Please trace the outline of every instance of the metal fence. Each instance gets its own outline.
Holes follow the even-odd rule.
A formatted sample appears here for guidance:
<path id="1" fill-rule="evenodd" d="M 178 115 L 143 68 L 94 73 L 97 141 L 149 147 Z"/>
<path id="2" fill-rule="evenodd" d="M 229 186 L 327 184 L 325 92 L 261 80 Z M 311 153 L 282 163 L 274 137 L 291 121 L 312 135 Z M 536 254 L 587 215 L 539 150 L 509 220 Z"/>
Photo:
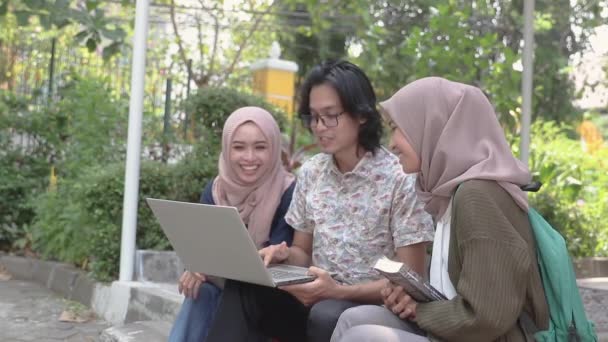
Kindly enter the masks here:
<path id="1" fill-rule="evenodd" d="M 124 51 L 104 62 L 101 50 L 91 53 L 84 48 L 68 44 L 64 41 L 72 37 L 44 38 L 30 38 L 26 40 L 20 39 L 3 43 L 2 48 L 5 75 L 0 76 L 0 87 L 9 90 L 18 95 L 28 98 L 33 106 L 45 106 L 59 99 L 60 89 L 71 81 L 72 75 L 95 76 L 102 78 L 113 91 L 113 96 L 120 97 L 129 95 L 131 68 L 130 50 L 126 46 Z M 145 98 L 146 110 L 152 115 L 162 115 L 166 106 L 165 101 L 180 102 L 187 97 L 186 90 L 187 76 L 171 74 L 165 65 L 163 58 L 157 56 L 147 57 L 147 68 Z M 173 87 L 167 87 L 168 78 L 172 78 Z M 166 107 L 175 110 L 180 106 L 173 105 Z"/>

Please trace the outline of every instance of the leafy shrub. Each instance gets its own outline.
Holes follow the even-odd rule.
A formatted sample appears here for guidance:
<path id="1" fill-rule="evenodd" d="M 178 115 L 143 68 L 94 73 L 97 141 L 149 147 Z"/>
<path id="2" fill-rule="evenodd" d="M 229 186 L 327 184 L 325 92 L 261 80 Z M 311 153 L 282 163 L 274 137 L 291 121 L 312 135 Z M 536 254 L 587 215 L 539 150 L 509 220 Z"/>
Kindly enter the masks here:
<path id="1" fill-rule="evenodd" d="M 204 143 L 200 143 L 194 146 L 193 151 L 188 154 L 177 164 L 172 169 L 172 176 L 174 180 L 173 196 L 176 200 L 192 202 L 198 202 L 202 191 L 207 183 L 213 179 L 217 174 L 218 156 L 219 151 L 211 150 Z"/>
<path id="2" fill-rule="evenodd" d="M 84 185 L 80 182 L 63 180 L 60 179 L 55 190 L 46 192 L 39 196 L 34 202 L 36 217 L 32 225 L 33 248 L 45 258 L 58 260 L 73 263 L 81 266 L 86 264 L 88 260 L 90 236 L 91 231 L 87 226 L 85 213 L 81 211 L 78 195 Z"/>
<path id="3" fill-rule="evenodd" d="M 112 280 L 118 275 L 119 267 L 124 181 L 124 127 L 125 107 L 123 102 L 107 100 L 110 96 L 103 84 L 76 78 L 76 84 L 64 90 L 64 97 L 58 105 L 47 111 L 48 116 L 55 121 L 49 128 L 58 137 L 53 140 L 53 134 L 46 132 L 40 140 L 44 142 L 52 142 L 49 152 L 60 171 L 59 181 L 55 190 L 38 195 L 30 202 L 34 205 L 36 218 L 31 229 L 34 246 L 44 257 L 72 263 L 91 270 L 98 280 Z M 146 197 L 168 198 L 183 201 L 198 202 L 202 188 L 217 174 L 217 159 L 220 151 L 219 134 L 225 118 L 237 108 L 254 105 L 269 108 L 268 104 L 259 98 L 232 90 L 211 88 L 202 90 L 190 100 L 191 111 L 196 123 L 197 141 L 192 150 L 175 165 L 167 165 L 159 162 L 145 161 L 141 163 L 140 178 L 137 235 L 136 240 L 137 248 L 163 250 L 171 247 L 145 202 Z M 271 108 L 280 125 L 284 126 L 283 113 Z M 49 163 L 44 168 L 47 177 Z"/>
<path id="4" fill-rule="evenodd" d="M 276 119 L 281 129 L 286 128 L 286 114 L 279 109 L 271 105 L 261 98 L 257 96 L 245 93 L 229 88 L 217 88 L 212 87 L 200 89 L 195 95 L 191 96 L 185 106 L 191 121 L 195 124 L 193 128 L 194 132 L 193 137 L 198 140 L 203 140 L 211 147 L 216 147 L 221 137 L 221 131 L 226 118 L 234 111 L 239 108 L 247 106 L 257 106 L 268 110 Z"/>
<path id="5" fill-rule="evenodd" d="M 535 178 L 544 184 L 539 193 L 530 195 L 531 204 L 557 229 L 564 235 L 571 253 L 576 257 L 593 256 L 608 256 L 608 223 L 605 219 L 608 215 L 608 149 L 604 148 L 593 154 L 584 153 L 580 141 L 569 139 L 568 135 L 572 130 L 567 127 L 558 127 L 554 122 L 539 122 L 533 124 L 531 136 L 532 137 L 530 166 Z"/>
<path id="6" fill-rule="evenodd" d="M 24 237 L 25 229 L 32 221 L 34 213 L 28 199 L 44 190 L 47 184 L 47 180 L 50 170 L 46 155 L 48 151 L 46 147 L 34 133 L 41 120 L 41 116 L 30 112 L 27 107 L 26 100 L 15 96 L 7 92 L 0 91 L 0 245 L 0 249 L 10 249 L 14 242 Z"/>
<path id="7" fill-rule="evenodd" d="M 107 169 L 92 176 L 81 193 L 81 210 L 86 213 L 89 227 L 91 231 L 90 251 L 91 257 L 91 269 L 96 277 L 101 280 L 109 280 L 117 276 L 119 268 L 124 181 L 124 163 L 110 165 Z M 166 198 L 171 198 L 172 186 L 173 181 L 169 167 L 164 164 L 156 162 L 142 162 L 139 186 L 139 195 L 136 244 L 139 249 L 149 249 L 164 250 L 170 247 L 156 220 L 145 201 L 145 197 Z"/>
<path id="8" fill-rule="evenodd" d="M 74 263 L 84 267 L 88 262 L 95 277 L 101 280 L 111 280 L 117 276 L 119 268 L 123 198 L 124 190 L 124 162 L 118 162 L 103 167 L 94 166 L 84 170 L 81 177 L 74 181 L 60 181 L 56 191 L 51 191 L 41 196 L 36 207 L 36 218 L 34 234 L 34 246 L 46 257 Z M 169 166 L 159 162 L 145 161 L 141 164 L 140 175 L 138 215 L 136 244 L 139 249 L 165 250 L 170 248 L 169 243 L 145 201 L 146 197 L 165 198 L 185 201 L 198 202 L 202 188 L 217 173 L 216 158 L 211 159 L 208 154 L 198 153 L 199 149 L 196 149 L 179 164 Z"/>
<path id="9" fill-rule="evenodd" d="M 125 99 L 115 99 L 105 80 L 75 75 L 73 81 L 61 90 L 62 99 L 51 109 L 51 116 L 57 117 L 63 124 L 59 129 L 62 137 L 61 144 L 61 155 L 57 156 L 58 169 L 60 176 L 72 178 L 80 174 L 82 168 L 97 164 L 101 165 L 122 160 L 125 153 L 125 146 L 127 127 L 127 103 Z"/>
<path id="10" fill-rule="evenodd" d="M 136 244 L 138 249 L 166 250 L 171 248 L 169 243 L 145 201 L 146 197 L 164 198 L 183 201 L 198 202 L 201 191 L 206 183 L 216 174 L 215 160 L 208 159 L 205 154 L 193 154 L 176 165 L 170 166 L 156 162 L 144 162 L 141 167 Z M 81 210 L 87 213 L 87 220 L 92 230 L 90 251 L 92 259 L 91 270 L 98 279 L 107 280 L 115 278 L 119 270 L 119 266 L 124 180 L 124 165 L 120 164 L 111 166 L 91 179 L 82 191 L 81 200 Z"/>
<path id="11" fill-rule="evenodd" d="M 55 202 L 63 203 L 60 197 L 73 196 L 74 194 L 65 192 L 77 184 L 74 180 L 81 174 L 83 169 L 94 164 L 103 164 L 122 159 L 126 128 L 126 101 L 112 100 L 110 91 L 102 80 L 96 78 L 75 76 L 70 84 L 61 90 L 61 100 L 38 111 L 29 111 L 26 99 L 17 97 L 5 92 L 0 93 L 0 172 L 2 183 L 0 187 L 0 247 L 9 248 L 17 240 L 23 237 L 24 231 L 32 222 L 38 201 L 48 201 L 51 208 Z M 63 184 L 60 193 L 38 198 L 47 189 L 51 167 L 55 167 Z M 59 251 L 57 246 L 50 246 L 45 251 L 45 255 L 54 255 L 63 260 L 76 262 L 79 258 L 78 246 L 71 250 Z M 46 218 L 37 221 L 60 224 L 55 229 L 61 231 L 64 217 L 59 216 L 50 221 Z M 68 206 L 64 208 L 63 215 L 71 216 L 68 211 L 76 208 Z M 66 235 L 65 240 L 72 239 Z"/>

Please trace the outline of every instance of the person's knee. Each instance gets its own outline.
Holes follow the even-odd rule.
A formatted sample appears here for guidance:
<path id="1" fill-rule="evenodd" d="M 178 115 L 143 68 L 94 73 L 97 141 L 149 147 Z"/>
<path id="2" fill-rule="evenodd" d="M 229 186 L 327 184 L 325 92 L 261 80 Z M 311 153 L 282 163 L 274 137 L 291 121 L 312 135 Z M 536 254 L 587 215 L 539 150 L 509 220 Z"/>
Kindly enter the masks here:
<path id="1" fill-rule="evenodd" d="M 212 284 L 203 283 L 199 289 L 198 297 L 194 298 L 184 298 L 181 310 L 187 312 L 187 316 L 193 315 L 194 313 L 205 309 L 209 305 L 215 305 L 218 301 L 221 294 L 221 290 Z"/>
<path id="2" fill-rule="evenodd" d="M 379 335 L 381 336 L 376 335 L 374 331 L 373 326 L 365 325 L 357 325 L 348 329 L 341 337 L 337 342 L 385 342 L 385 336 Z"/>
<path id="3" fill-rule="evenodd" d="M 331 326 L 333 327 L 338 320 L 342 311 L 341 309 L 336 307 L 333 302 L 329 300 L 327 301 L 322 301 L 312 306 L 308 318 L 308 326 Z"/>
<path id="4" fill-rule="evenodd" d="M 201 304 L 208 303 L 214 299 L 220 296 L 221 290 L 217 287 L 214 285 L 210 283 L 204 283 L 200 286 L 197 298 L 192 300 L 196 303 Z"/>
<path id="5" fill-rule="evenodd" d="M 426 337 L 417 335 L 403 330 L 378 325 L 368 324 L 362 324 L 350 328 L 340 338 L 335 340 L 336 342 L 426 342 L 430 341 Z M 332 342 L 335 341 L 332 337 Z"/>
<path id="6" fill-rule="evenodd" d="M 370 318 L 368 310 L 368 306 L 364 305 L 366 306 L 361 306 L 350 308 L 343 312 L 338 321 L 337 326 L 343 328 L 348 328 L 359 325 L 364 324 L 369 322 Z"/>
<path id="7" fill-rule="evenodd" d="M 354 307 L 346 310 L 341 314 L 337 322 L 331 338 L 331 341 L 333 342 L 342 340 L 347 341 L 344 336 L 352 327 L 367 323 L 368 323 L 369 316 L 365 312 L 364 307 Z"/>

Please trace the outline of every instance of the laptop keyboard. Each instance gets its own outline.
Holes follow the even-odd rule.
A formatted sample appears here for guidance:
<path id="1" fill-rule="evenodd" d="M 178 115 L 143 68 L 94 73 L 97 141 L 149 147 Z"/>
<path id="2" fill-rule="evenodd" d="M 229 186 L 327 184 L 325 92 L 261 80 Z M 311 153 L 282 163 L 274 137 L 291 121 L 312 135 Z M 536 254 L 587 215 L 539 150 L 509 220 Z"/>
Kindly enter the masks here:
<path id="1" fill-rule="evenodd" d="M 272 276 L 272 278 L 276 280 L 285 279 L 297 277 L 302 277 L 303 275 L 302 273 L 296 272 L 291 272 L 283 270 L 272 268 L 269 269 L 269 270 Z"/>

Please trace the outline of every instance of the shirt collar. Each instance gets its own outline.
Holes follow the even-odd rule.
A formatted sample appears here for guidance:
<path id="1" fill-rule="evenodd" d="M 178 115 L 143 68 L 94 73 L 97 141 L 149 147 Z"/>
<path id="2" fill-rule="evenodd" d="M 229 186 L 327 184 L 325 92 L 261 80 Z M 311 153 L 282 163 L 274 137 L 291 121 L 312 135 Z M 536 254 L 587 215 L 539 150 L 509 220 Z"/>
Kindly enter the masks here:
<path id="1" fill-rule="evenodd" d="M 343 177 L 349 175 L 353 175 L 358 176 L 367 177 L 369 173 L 369 166 L 370 162 L 374 159 L 374 154 L 368 150 L 358 162 L 353 170 L 345 173 L 343 173 L 339 170 L 333 157 L 330 154 L 329 162 L 329 166 L 328 171 L 335 176 L 339 177 Z"/>

